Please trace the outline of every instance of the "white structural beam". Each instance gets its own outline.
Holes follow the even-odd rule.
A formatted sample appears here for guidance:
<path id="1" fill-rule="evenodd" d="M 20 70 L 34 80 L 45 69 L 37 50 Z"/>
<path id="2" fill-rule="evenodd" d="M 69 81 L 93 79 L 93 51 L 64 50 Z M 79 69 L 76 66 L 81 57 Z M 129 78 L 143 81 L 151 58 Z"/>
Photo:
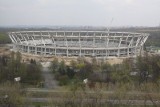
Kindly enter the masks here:
<path id="1" fill-rule="evenodd" d="M 142 37 L 141 36 L 139 37 L 138 38 L 136 42 L 136 46 L 138 46 L 138 44 L 139 44 Z"/>
<path id="2" fill-rule="evenodd" d="M 8 34 L 10 38 L 13 43 L 17 43 L 16 42 L 13 38 L 11 33 Z"/>
<path id="3" fill-rule="evenodd" d="M 41 43 L 45 46 L 46 46 L 46 42 L 45 44 L 42 32 L 40 32 L 41 38 Z"/>
<path id="4" fill-rule="evenodd" d="M 15 37 L 15 34 L 13 34 L 10 36 L 14 39 L 15 43 L 18 43 Z"/>
<path id="5" fill-rule="evenodd" d="M 146 41 L 148 37 L 149 36 L 144 36 L 142 40 L 141 41 L 141 46 L 143 46 Z"/>

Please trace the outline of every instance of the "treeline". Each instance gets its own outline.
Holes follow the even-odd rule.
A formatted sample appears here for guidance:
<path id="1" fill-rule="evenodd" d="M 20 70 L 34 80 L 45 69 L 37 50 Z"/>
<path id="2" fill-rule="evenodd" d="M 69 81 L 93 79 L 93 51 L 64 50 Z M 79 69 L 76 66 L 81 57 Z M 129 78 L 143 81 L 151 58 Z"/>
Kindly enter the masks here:
<path id="1" fill-rule="evenodd" d="M 55 58 L 52 62 L 51 67 L 50 67 L 52 71 L 55 75 L 56 79 L 58 80 L 60 85 L 69 85 L 74 83 L 75 82 L 83 82 L 83 80 L 87 78 L 90 82 L 108 83 L 117 84 L 126 84 L 131 83 L 135 85 L 136 86 L 140 86 L 141 84 L 148 83 L 153 83 L 159 86 L 160 74 L 160 56 L 154 56 L 156 55 L 150 56 L 146 54 L 147 55 L 137 57 L 137 59 L 126 59 L 120 64 L 111 65 L 102 61 L 101 62 L 97 62 L 97 60 L 93 58 L 91 62 L 89 62 L 85 59 L 84 58 L 80 58 L 76 61 L 72 61 L 69 67 L 63 62 L 65 61 L 57 62 L 59 61 Z"/>
<path id="2" fill-rule="evenodd" d="M 160 39 L 160 30 L 158 31 L 146 32 L 150 34 L 150 35 L 147 41 L 146 42 L 146 46 L 155 46 L 160 47 L 160 41 L 159 43 Z"/>
<path id="3" fill-rule="evenodd" d="M 0 32 L 0 44 L 4 44 L 11 43 L 11 41 L 8 35 L 4 32 Z"/>
<path id="4" fill-rule="evenodd" d="M 38 64 L 37 64 L 35 60 L 31 59 L 30 63 L 26 63 L 22 61 L 22 58 L 20 52 L 12 52 L 10 56 L 4 56 L 6 55 L 0 56 L 0 83 L 4 83 L 3 82 L 9 81 L 13 82 L 16 77 L 20 77 L 21 78 L 20 82 L 26 84 L 32 85 L 36 85 L 40 82 L 42 81 L 41 72 L 41 66 Z"/>

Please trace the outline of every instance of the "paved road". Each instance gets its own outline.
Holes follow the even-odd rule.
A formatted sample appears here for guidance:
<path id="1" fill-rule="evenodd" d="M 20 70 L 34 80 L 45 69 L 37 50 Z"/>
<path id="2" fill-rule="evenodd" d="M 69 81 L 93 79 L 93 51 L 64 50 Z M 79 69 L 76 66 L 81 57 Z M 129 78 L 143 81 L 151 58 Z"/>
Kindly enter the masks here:
<path id="1" fill-rule="evenodd" d="M 54 89 L 58 87 L 57 82 L 54 78 L 54 76 L 52 72 L 50 71 L 48 67 L 49 67 L 49 62 L 45 62 L 47 63 L 42 63 L 43 68 L 42 69 L 42 76 L 43 76 L 45 81 L 44 84 L 44 88 L 50 89 Z"/>

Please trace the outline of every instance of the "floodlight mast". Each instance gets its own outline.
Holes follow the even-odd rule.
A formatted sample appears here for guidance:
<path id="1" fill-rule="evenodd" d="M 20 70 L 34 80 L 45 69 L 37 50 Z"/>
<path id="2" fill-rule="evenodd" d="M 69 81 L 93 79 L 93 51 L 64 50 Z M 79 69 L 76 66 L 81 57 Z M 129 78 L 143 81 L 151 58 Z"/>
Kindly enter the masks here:
<path id="1" fill-rule="evenodd" d="M 107 32 L 109 33 L 110 32 L 110 28 L 114 19 L 112 18 L 110 23 L 108 27 L 107 28 Z"/>
<path id="2" fill-rule="evenodd" d="M 105 41 L 106 39 L 106 55 L 103 59 L 105 60 L 103 61 L 106 61 L 108 54 L 107 56 L 108 52 L 108 47 L 109 37 L 108 38 L 107 35 Z M 112 18 L 108 27 L 107 28 L 107 29 L 108 37 L 110 32 L 110 28 L 112 24 L 113 20 L 113 18 Z"/>

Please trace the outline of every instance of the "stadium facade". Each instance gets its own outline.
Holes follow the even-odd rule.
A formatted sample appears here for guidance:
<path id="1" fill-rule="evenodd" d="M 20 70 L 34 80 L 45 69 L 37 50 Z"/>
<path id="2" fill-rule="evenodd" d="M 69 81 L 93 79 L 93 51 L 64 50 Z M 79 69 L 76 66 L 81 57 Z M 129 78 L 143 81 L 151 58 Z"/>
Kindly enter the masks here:
<path id="1" fill-rule="evenodd" d="M 69 57 L 72 56 L 76 56 L 103 57 L 107 57 L 105 58 L 114 57 L 131 57 L 139 55 L 141 51 L 143 48 L 143 46 L 149 35 L 150 34 L 142 33 L 121 32 L 116 32 L 96 31 L 20 31 L 16 32 L 9 32 L 9 36 L 12 41 L 14 45 L 14 49 L 23 53 L 35 54 L 38 55 L 65 56 Z"/>

